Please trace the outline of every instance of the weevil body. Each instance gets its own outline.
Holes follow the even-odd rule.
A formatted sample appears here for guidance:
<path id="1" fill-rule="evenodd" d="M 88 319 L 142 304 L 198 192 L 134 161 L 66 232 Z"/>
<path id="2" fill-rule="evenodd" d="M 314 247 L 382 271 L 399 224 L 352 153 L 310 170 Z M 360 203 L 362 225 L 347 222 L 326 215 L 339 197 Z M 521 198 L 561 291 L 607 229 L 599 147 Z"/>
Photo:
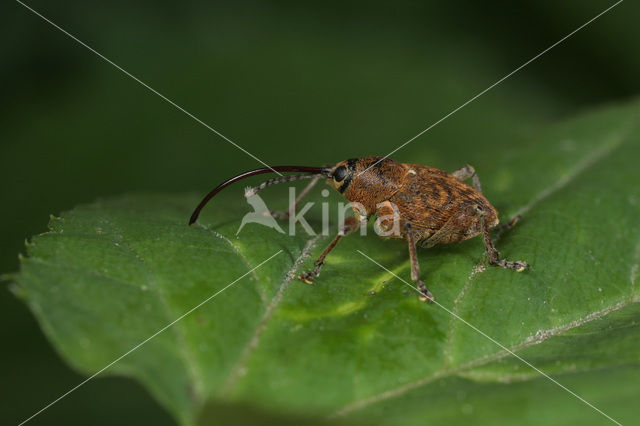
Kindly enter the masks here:
<path id="1" fill-rule="evenodd" d="M 247 197 L 268 186 L 279 183 L 308 178 L 312 179 L 287 212 L 271 212 L 275 217 L 286 218 L 294 211 L 297 204 L 322 177 L 352 204 L 355 216 L 347 218 L 340 228 L 338 234 L 315 262 L 314 269 L 298 277 L 309 284 L 318 276 L 327 256 L 341 238 L 355 231 L 373 216 L 377 217 L 374 227 L 379 235 L 405 240 L 408 245 L 411 262 L 411 276 L 421 293 L 421 300 L 432 301 L 434 297 L 420 278 L 419 267 L 415 245 L 425 247 L 462 241 L 482 234 L 489 263 L 520 272 L 529 267 L 525 262 L 500 259 L 488 232 L 499 224 L 497 211 L 483 195 L 479 179 L 473 167 L 466 165 L 451 173 L 419 164 L 406 164 L 382 157 L 365 157 L 357 159 L 348 159 L 330 167 L 282 166 L 255 170 L 241 174 L 224 182 L 208 194 L 195 210 L 189 223 L 195 222 L 202 207 L 219 191 L 233 182 L 253 175 L 275 171 L 298 171 L 306 174 L 283 176 L 269 180 L 247 192 Z M 504 226 L 513 226 L 515 219 Z M 466 183 L 469 178 L 472 182 L 472 187 Z"/>
<path id="2" fill-rule="evenodd" d="M 402 164 L 390 159 L 382 159 L 378 157 L 364 157 L 366 158 L 348 160 L 337 164 L 329 180 L 331 185 L 348 200 L 363 206 L 367 217 L 373 215 L 390 219 L 376 222 L 382 234 L 387 233 L 393 238 L 405 239 L 409 228 L 417 244 L 428 247 L 438 244 L 457 242 L 473 237 L 481 233 L 483 219 L 491 229 L 498 224 L 497 211 L 482 194 L 480 187 L 476 189 L 465 183 L 464 179 L 472 177 L 475 172 L 469 165 L 451 174 L 434 168 L 417 164 Z M 394 215 L 398 216 L 400 233 L 390 232 L 393 224 L 391 219 Z M 362 213 L 356 210 L 356 214 Z"/>

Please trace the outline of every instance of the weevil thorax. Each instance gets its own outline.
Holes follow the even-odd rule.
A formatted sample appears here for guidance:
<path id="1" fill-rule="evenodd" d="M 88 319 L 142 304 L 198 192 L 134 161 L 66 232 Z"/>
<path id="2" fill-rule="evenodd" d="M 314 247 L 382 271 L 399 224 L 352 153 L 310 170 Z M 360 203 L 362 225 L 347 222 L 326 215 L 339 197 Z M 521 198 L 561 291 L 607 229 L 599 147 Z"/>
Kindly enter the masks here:
<path id="1" fill-rule="evenodd" d="M 403 179 L 407 172 L 406 168 L 402 164 L 390 159 L 377 156 L 368 156 L 370 157 L 354 158 L 337 163 L 332 170 L 328 182 L 350 202 L 363 204 L 368 214 L 374 214 L 377 204 L 386 201 L 401 188 Z"/>

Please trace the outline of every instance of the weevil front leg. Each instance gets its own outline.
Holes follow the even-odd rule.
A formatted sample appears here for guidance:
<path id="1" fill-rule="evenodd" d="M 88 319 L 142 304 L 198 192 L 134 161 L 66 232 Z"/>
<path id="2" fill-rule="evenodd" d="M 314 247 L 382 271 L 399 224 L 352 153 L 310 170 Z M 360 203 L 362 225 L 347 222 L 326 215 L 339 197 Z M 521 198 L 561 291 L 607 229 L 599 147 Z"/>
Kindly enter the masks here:
<path id="1" fill-rule="evenodd" d="M 416 247 L 415 236 L 408 222 L 405 226 L 406 236 L 408 244 L 411 264 L 411 278 L 414 283 L 415 282 L 420 293 L 419 299 L 424 302 L 433 302 L 435 299 L 433 295 L 425 285 L 424 281 L 420 280 L 420 273 Z"/>
<path id="2" fill-rule="evenodd" d="M 310 191 L 323 176 L 318 175 L 313 177 L 309 183 L 307 184 L 296 198 L 294 202 L 290 204 L 290 205 L 286 211 L 270 210 L 268 211 L 274 218 L 284 220 L 288 219 L 292 215 L 294 214 L 295 210 L 300 202 Z"/>
<path id="3" fill-rule="evenodd" d="M 472 182 L 472 186 L 479 192 L 482 193 L 482 190 L 479 178 L 475 170 L 472 166 L 467 164 L 458 169 L 451 173 L 452 175 L 461 180 L 464 181 L 471 178 Z"/>
<path id="4" fill-rule="evenodd" d="M 530 267 L 525 261 L 511 261 L 499 258 L 499 254 L 492 241 L 490 234 L 489 225 L 486 217 L 480 207 L 477 207 L 478 214 L 481 216 L 481 229 L 489 264 L 499 266 L 507 269 L 511 269 L 516 271 L 521 272 Z M 517 217 L 509 222 L 506 226 L 513 226 L 517 220 Z"/>
<path id="5" fill-rule="evenodd" d="M 357 218 L 352 216 L 345 219 L 346 220 L 336 236 L 326 248 L 314 263 L 314 269 L 308 272 L 298 275 L 299 279 L 309 284 L 312 284 L 314 279 L 318 276 L 327 256 L 335 247 L 343 237 L 352 233 L 360 227 L 362 221 Z"/>

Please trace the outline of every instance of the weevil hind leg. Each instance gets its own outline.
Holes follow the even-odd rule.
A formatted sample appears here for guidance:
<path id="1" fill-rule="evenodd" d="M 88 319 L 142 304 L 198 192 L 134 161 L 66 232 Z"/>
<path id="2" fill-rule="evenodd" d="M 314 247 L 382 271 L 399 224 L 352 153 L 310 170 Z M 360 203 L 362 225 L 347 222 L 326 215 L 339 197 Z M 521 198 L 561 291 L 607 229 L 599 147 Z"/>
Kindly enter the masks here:
<path id="1" fill-rule="evenodd" d="M 501 234 L 506 231 L 512 229 L 521 218 L 521 217 L 522 216 L 519 215 L 515 216 L 507 222 L 505 223 L 501 223 L 491 229 L 491 231 L 493 231 L 497 234 Z"/>
<path id="2" fill-rule="evenodd" d="M 425 248 L 429 248 L 441 243 L 445 242 L 451 238 L 452 234 L 455 234 L 456 229 L 460 227 L 460 220 L 456 217 L 452 217 L 437 231 L 434 234 L 427 238 L 417 242 L 421 247 Z"/>
<path id="3" fill-rule="evenodd" d="M 521 272 L 530 267 L 525 261 L 511 261 L 499 258 L 499 254 L 493 243 L 490 233 L 489 226 L 486 216 L 483 215 L 481 210 L 479 208 L 478 210 L 481 216 L 481 229 L 489 264 Z M 514 226 L 516 221 L 519 219 L 516 217 L 509 222 L 508 222 L 503 230 Z"/>
<path id="4" fill-rule="evenodd" d="M 410 257 L 411 269 L 411 278 L 414 283 L 415 282 L 420 293 L 419 299 L 424 302 L 433 302 L 435 299 L 433 295 L 422 280 L 420 280 L 420 273 L 419 264 L 417 256 L 416 244 L 414 232 L 413 232 L 409 223 L 406 223 L 405 227 Z"/>
<path id="5" fill-rule="evenodd" d="M 314 269 L 308 272 L 304 273 L 298 275 L 298 279 L 312 285 L 314 279 L 318 276 L 327 256 L 344 236 L 348 235 L 356 231 L 361 226 L 361 222 L 357 218 L 352 216 L 345 219 L 345 222 L 334 239 L 329 244 L 314 263 Z"/>
<path id="6" fill-rule="evenodd" d="M 472 182 L 472 186 L 479 192 L 482 193 L 482 190 L 479 178 L 473 166 L 467 164 L 451 173 L 452 175 L 461 180 L 464 181 L 471 178 Z"/>

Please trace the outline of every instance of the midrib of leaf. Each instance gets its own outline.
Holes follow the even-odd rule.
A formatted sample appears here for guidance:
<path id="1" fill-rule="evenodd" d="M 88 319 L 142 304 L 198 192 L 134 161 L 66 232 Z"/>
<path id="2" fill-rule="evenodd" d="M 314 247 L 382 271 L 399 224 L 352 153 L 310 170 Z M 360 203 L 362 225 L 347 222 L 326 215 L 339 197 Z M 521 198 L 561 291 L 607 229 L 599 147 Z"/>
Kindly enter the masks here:
<path id="1" fill-rule="evenodd" d="M 486 267 L 484 261 L 479 261 L 472 269 L 465 283 L 454 300 L 451 310 L 454 314 L 458 314 L 460 303 L 466 292 L 475 277 L 486 270 Z M 455 330 L 455 318 L 452 316 L 447 327 L 447 335 L 443 349 L 444 359 L 445 365 L 449 366 L 453 365 L 453 360 L 451 354 L 452 337 Z"/>
<path id="2" fill-rule="evenodd" d="M 446 377 L 463 373 L 471 369 L 485 365 L 511 355 L 508 351 L 500 350 L 494 353 L 455 367 L 451 367 L 451 360 L 446 355 L 450 350 L 454 335 L 456 318 L 452 315 L 448 327 L 447 337 L 443 350 L 445 354 L 445 368 L 429 376 L 383 392 L 378 394 L 347 405 L 331 414 L 329 418 L 341 417 L 381 401 L 400 396 L 409 391 Z M 598 148 L 586 156 L 554 183 L 536 194 L 530 202 L 517 210 L 514 216 L 526 214 L 546 198 L 562 190 L 573 181 L 619 148 L 637 126 L 635 121 L 630 121 L 614 133 Z M 536 334 L 509 348 L 510 351 L 515 353 L 531 346 L 539 344 L 554 336 L 561 334 L 592 321 L 599 319 L 631 304 L 640 302 L 640 297 L 635 295 L 635 281 L 640 261 L 640 240 L 634 255 L 635 263 L 631 266 L 630 279 L 630 295 L 625 299 L 586 316 L 546 330 L 539 330 Z M 453 313 L 457 314 L 467 288 L 471 285 L 474 278 L 485 270 L 477 270 L 484 263 L 480 262 L 472 268 L 467 281 L 454 300 Z"/>
<path id="3" fill-rule="evenodd" d="M 632 295 L 635 295 L 635 283 L 638 275 L 638 271 L 640 263 L 640 241 L 637 242 L 635 249 L 634 258 L 634 262 L 630 269 L 630 274 L 629 278 L 631 285 L 631 289 Z"/>
<path id="4" fill-rule="evenodd" d="M 261 319 L 246 345 L 241 352 L 236 364 L 232 367 L 228 376 L 217 395 L 223 397 L 228 396 L 234 389 L 240 378 L 247 374 L 247 366 L 250 358 L 259 344 L 262 334 L 273 315 L 284 295 L 284 292 L 294 277 L 306 258 L 308 258 L 316 244 L 323 235 L 316 235 L 307 241 L 300 255 L 294 262 L 292 266 L 286 273 L 270 303 L 268 305 Z"/>
<path id="5" fill-rule="evenodd" d="M 180 321 L 171 328 L 178 341 L 184 343 L 177 345 L 178 350 L 185 363 L 185 365 L 193 384 L 193 394 L 196 404 L 200 404 L 204 400 L 205 386 L 203 379 L 204 376 L 199 366 L 195 356 L 191 349 L 192 345 L 187 340 L 187 334 L 184 330 L 184 323 Z M 152 269 L 137 250 L 125 240 L 124 233 L 110 220 L 106 218 L 102 218 L 112 229 L 117 234 L 113 237 L 120 237 L 119 240 L 124 247 L 131 253 L 147 272 L 149 283 L 153 284 L 153 288 L 160 290 L 156 276 Z M 152 294 L 155 294 L 166 315 L 168 322 L 173 321 L 184 313 L 178 313 L 172 307 L 159 290 Z"/>

